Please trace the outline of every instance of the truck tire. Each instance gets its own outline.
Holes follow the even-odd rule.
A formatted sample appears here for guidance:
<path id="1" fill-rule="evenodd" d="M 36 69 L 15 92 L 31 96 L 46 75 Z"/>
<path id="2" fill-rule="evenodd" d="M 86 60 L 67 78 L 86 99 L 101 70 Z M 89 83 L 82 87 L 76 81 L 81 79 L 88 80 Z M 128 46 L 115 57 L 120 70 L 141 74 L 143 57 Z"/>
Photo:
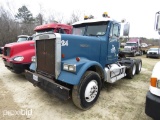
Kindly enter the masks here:
<path id="1" fill-rule="evenodd" d="M 83 110 L 86 110 L 92 107 L 96 102 L 99 96 L 101 88 L 101 81 L 100 77 L 96 72 L 92 71 L 87 71 L 83 76 L 81 79 L 81 80 L 79 84 L 74 86 L 72 90 L 72 99 L 74 104 L 79 108 Z"/>
<path id="2" fill-rule="evenodd" d="M 135 57 L 136 55 L 135 51 L 133 54 L 132 52 L 132 57 Z"/>
<path id="3" fill-rule="evenodd" d="M 143 51 L 140 51 L 140 56 L 144 55 L 143 54 Z"/>
<path id="4" fill-rule="evenodd" d="M 142 62 L 141 59 L 136 59 L 136 74 L 139 74 L 141 70 L 142 66 Z"/>
<path id="5" fill-rule="evenodd" d="M 130 67 L 131 68 L 127 68 L 129 69 L 126 71 L 126 77 L 132 79 L 134 76 L 136 72 L 136 64 L 134 60 Z"/>

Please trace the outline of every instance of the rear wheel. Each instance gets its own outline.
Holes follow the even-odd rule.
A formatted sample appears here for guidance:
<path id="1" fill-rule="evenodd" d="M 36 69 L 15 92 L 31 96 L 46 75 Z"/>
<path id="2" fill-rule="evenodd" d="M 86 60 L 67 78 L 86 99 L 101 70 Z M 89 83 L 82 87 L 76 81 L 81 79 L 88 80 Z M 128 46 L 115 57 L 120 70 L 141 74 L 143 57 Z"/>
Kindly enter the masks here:
<path id="1" fill-rule="evenodd" d="M 142 61 L 139 59 L 137 59 L 136 62 L 136 74 L 139 74 L 141 70 L 142 66 Z"/>
<path id="2" fill-rule="evenodd" d="M 99 96 L 101 88 L 101 82 L 100 77 L 96 72 L 92 71 L 87 71 L 82 78 L 80 82 L 81 83 L 73 87 L 72 94 L 72 99 L 74 104 L 79 108 L 83 110 L 86 110 L 92 107 L 96 102 Z"/>
<path id="3" fill-rule="evenodd" d="M 140 56 L 144 55 L 143 54 L 143 51 L 140 51 Z"/>
<path id="4" fill-rule="evenodd" d="M 136 65 L 134 61 L 133 61 L 132 65 L 131 65 L 129 69 L 128 67 L 128 70 L 126 72 L 127 77 L 131 79 L 133 78 L 136 72 Z"/>
<path id="5" fill-rule="evenodd" d="M 135 51 L 133 54 L 132 52 L 132 56 L 135 57 L 136 55 Z"/>

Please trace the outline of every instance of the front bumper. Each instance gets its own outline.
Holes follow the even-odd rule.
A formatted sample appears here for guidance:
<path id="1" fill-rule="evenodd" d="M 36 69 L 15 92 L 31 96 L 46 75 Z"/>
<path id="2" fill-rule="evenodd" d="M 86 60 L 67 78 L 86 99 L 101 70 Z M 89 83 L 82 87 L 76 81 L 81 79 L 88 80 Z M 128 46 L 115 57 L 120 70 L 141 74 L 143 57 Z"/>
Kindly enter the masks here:
<path id="1" fill-rule="evenodd" d="M 8 62 L 4 59 L 3 59 L 5 66 L 6 67 L 11 71 L 18 74 L 23 73 L 25 69 L 29 69 L 30 63 L 28 64 L 21 64 Z"/>
<path id="2" fill-rule="evenodd" d="M 149 116 L 151 117 L 155 120 L 160 120 L 160 97 L 153 95 L 149 90 L 147 93 L 146 100 L 145 113 Z"/>
<path id="3" fill-rule="evenodd" d="M 37 86 L 41 88 L 47 92 L 49 93 L 57 96 L 63 100 L 66 100 L 70 98 L 70 91 L 72 91 L 68 88 L 60 84 L 55 82 L 57 80 L 53 80 L 38 74 L 30 72 L 31 71 L 26 70 L 25 73 L 25 75 L 28 80 L 29 81 L 35 86 Z M 36 76 L 37 78 L 37 80 L 33 80 L 36 79 L 32 76 Z"/>
<path id="4" fill-rule="evenodd" d="M 160 56 L 160 55 L 156 54 L 148 54 L 145 56 L 150 57 L 156 57 L 156 58 Z"/>
<path id="5" fill-rule="evenodd" d="M 136 52 L 134 51 L 122 51 L 122 53 L 127 54 L 132 54 Z"/>

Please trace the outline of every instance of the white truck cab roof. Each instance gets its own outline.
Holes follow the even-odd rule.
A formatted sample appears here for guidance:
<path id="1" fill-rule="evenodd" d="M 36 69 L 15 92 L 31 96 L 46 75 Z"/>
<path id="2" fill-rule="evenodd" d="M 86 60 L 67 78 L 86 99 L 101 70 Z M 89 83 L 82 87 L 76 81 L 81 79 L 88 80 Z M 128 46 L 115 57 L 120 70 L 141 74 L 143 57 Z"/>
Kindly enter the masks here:
<path id="1" fill-rule="evenodd" d="M 112 21 L 116 21 L 110 18 L 102 18 L 100 19 L 89 19 L 76 22 L 71 25 L 75 26 L 73 25 L 78 25 L 86 23 L 92 23 L 99 22 Z"/>

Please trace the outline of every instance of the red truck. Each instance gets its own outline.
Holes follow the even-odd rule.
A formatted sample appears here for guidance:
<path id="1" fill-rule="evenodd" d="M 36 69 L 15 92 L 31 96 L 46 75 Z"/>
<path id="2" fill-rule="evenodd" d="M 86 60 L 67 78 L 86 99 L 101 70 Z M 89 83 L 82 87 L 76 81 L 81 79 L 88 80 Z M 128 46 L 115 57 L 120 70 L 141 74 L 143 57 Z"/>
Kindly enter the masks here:
<path id="1" fill-rule="evenodd" d="M 4 62 L 5 66 L 6 67 L 13 72 L 18 74 L 23 73 L 25 69 L 29 69 L 30 63 L 31 65 L 31 60 L 32 56 L 35 56 L 34 40 L 30 40 L 32 41 L 28 41 L 15 43 L 6 44 L 4 47 L 2 58 Z M 72 30 L 72 26 L 68 25 L 55 23 L 50 23 L 52 24 L 47 24 L 38 26 L 33 30 L 37 33 L 34 34 L 46 33 L 44 32 L 50 32 L 66 34 L 71 34 Z"/>
<path id="2" fill-rule="evenodd" d="M 133 56 L 133 57 L 137 55 L 143 55 L 143 50 L 141 48 L 141 40 L 137 38 L 131 38 L 133 39 L 129 39 L 129 41 L 127 41 L 124 47 L 124 50 L 122 51 L 124 54 Z"/>

